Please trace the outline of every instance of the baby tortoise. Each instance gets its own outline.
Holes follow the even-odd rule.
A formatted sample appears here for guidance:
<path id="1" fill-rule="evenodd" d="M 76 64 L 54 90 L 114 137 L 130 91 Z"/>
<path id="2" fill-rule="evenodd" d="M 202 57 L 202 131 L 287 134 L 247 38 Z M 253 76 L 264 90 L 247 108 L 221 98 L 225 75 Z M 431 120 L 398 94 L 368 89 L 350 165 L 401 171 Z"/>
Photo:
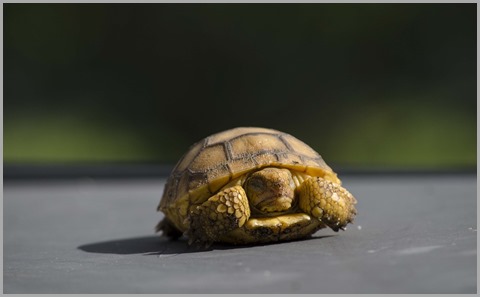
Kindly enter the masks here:
<path id="1" fill-rule="evenodd" d="M 356 214 L 355 205 L 357 201 L 342 185 L 337 176 L 317 152 L 301 141 L 286 133 L 266 128 L 240 127 L 214 134 L 194 144 L 176 165 L 166 183 L 161 201 L 157 210 L 165 213 L 165 218 L 157 225 L 156 230 L 171 238 L 177 238 L 184 234 L 189 240 L 189 244 L 196 243 L 208 246 L 214 242 L 237 244 L 263 243 L 296 239 L 309 236 L 321 228 L 329 227 L 335 231 L 344 230 L 346 225 L 352 222 Z"/>

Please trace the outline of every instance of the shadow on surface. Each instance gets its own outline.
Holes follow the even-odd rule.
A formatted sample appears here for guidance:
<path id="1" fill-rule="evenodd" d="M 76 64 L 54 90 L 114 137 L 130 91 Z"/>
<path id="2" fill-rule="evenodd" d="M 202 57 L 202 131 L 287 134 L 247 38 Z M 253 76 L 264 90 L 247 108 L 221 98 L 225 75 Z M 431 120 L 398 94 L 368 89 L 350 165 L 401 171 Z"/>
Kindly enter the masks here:
<path id="1" fill-rule="evenodd" d="M 214 244 L 207 248 L 202 248 L 195 246 L 189 246 L 186 240 L 171 240 L 158 236 L 147 236 L 145 237 L 139 237 L 107 241 L 87 244 L 79 246 L 78 249 L 86 252 L 93 253 L 118 254 L 142 254 L 147 255 L 178 254 L 202 252 L 216 250 L 239 249 L 252 247 L 256 245 L 240 245 Z M 301 241 L 319 239 L 333 236 L 335 235 L 328 235 L 301 239 L 296 241 Z M 289 242 L 283 242 L 279 243 L 271 243 L 274 244 L 278 244 L 287 243 Z M 261 244 L 264 246 L 272 244 Z"/>

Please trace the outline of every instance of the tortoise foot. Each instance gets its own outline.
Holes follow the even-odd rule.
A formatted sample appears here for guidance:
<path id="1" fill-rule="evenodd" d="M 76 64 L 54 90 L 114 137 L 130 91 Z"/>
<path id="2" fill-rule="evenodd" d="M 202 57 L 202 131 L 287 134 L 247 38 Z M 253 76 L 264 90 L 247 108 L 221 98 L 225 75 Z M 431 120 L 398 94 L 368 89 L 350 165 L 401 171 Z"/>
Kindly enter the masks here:
<path id="1" fill-rule="evenodd" d="M 335 231 L 340 229 L 344 230 L 347 224 L 352 222 L 356 214 L 356 210 L 354 206 L 357 201 L 346 189 L 335 183 L 318 177 L 306 179 L 299 187 L 299 205 L 302 210 L 319 220 Z"/>
<path id="2" fill-rule="evenodd" d="M 219 237 L 232 230 L 242 227 L 250 216 L 250 210 L 247 197 L 242 187 L 238 186 L 234 186 L 223 190 L 211 197 L 201 205 L 196 207 L 190 213 L 187 219 L 188 230 L 185 233 L 189 240 L 189 244 L 198 243 L 208 246 L 219 239 Z"/>

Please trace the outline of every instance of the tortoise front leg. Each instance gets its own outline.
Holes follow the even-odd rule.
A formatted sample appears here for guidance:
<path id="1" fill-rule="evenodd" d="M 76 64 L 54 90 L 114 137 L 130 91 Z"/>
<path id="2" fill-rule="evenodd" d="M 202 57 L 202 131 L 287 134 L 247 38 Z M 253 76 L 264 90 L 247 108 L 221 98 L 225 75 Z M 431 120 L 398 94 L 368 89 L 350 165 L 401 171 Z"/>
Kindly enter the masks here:
<path id="1" fill-rule="evenodd" d="M 223 235 L 230 231 L 243 226 L 250 216 L 250 210 L 247 196 L 244 190 L 241 186 L 234 186 L 223 190 L 211 197 L 201 205 L 192 210 L 187 218 L 189 227 L 185 234 L 189 239 L 189 244 L 196 242 L 207 246 L 217 240 Z"/>
<path id="2" fill-rule="evenodd" d="M 344 188 L 337 184 L 319 177 L 314 177 L 306 180 L 298 187 L 299 195 L 299 205 L 302 210 L 321 221 L 335 231 L 340 229 L 344 230 L 346 225 L 352 222 L 356 214 L 356 210 L 354 206 L 357 202 L 355 198 Z"/>

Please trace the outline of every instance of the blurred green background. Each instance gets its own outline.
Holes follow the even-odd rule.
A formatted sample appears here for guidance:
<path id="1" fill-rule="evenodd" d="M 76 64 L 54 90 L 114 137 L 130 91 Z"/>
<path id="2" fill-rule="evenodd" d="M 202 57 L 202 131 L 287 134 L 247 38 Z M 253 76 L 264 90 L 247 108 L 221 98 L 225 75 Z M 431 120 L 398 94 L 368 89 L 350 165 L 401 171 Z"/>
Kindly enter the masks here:
<path id="1" fill-rule="evenodd" d="M 306 142 L 319 152 L 330 165 L 364 168 L 459 168 L 476 166 L 476 3 L 468 4 L 4 4 L 4 162 L 8 164 L 109 163 L 113 162 L 174 164 L 192 143 L 210 134 L 237 126 L 264 126 L 287 132 Z"/>

